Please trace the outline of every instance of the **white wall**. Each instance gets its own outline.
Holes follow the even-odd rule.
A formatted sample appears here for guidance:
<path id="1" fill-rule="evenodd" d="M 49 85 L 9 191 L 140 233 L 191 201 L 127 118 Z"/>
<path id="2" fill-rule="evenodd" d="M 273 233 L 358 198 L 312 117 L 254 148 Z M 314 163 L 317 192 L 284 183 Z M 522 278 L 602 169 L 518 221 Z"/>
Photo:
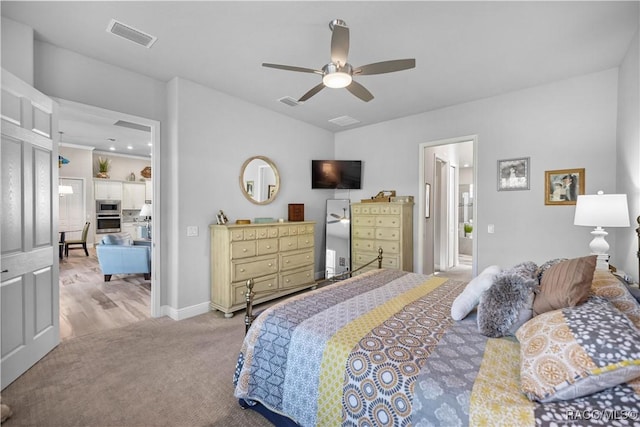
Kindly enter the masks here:
<path id="1" fill-rule="evenodd" d="M 616 254 L 611 263 L 636 279 L 636 283 L 640 278 L 640 274 L 638 270 L 638 258 L 636 254 L 638 250 L 638 237 L 634 231 L 639 225 L 636 219 L 640 214 L 640 89 L 639 56 L 640 46 L 638 33 L 637 32 L 619 69 L 618 106 L 617 161 L 616 166 L 617 192 L 627 194 L 630 211 L 631 228 L 615 230 L 616 242 Z"/>
<path id="2" fill-rule="evenodd" d="M 315 237 L 316 271 L 324 272 L 324 231 L 325 201 L 333 195 L 331 191 L 311 190 L 311 159 L 333 157 L 333 134 L 329 132 L 289 118 L 181 78 L 176 78 L 169 83 L 170 123 L 169 153 L 171 165 L 166 173 L 171 181 L 166 191 L 165 200 L 170 200 L 170 239 L 167 243 L 170 251 L 168 262 L 171 304 L 183 311 L 198 306 L 210 300 L 210 241 L 208 225 L 215 224 L 215 214 L 222 209 L 232 223 L 241 218 L 253 219 L 257 217 L 287 218 L 288 203 L 305 203 L 305 219 L 318 221 Z M 275 201 L 267 205 L 254 205 L 242 195 L 239 179 L 240 170 L 245 160 L 256 155 L 266 156 L 274 162 L 279 171 L 281 181 L 280 190 Z M 186 226 L 199 226 L 199 236 L 186 237 Z"/>
<path id="3" fill-rule="evenodd" d="M 588 229 L 572 225 L 575 206 L 544 206 L 544 170 L 586 168 L 586 193 L 593 193 L 599 189 L 612 193 L 615 188 L 615 156 L 617 92 L 617 68 L 555 83 L 339 133 L 336 137 L 336 158 L 364 159 L 363 189 L 351 195 L 353 200 L 369 197 L 381 189 L 396 189 L 398 194 L 418 196 L 418 144 L 426 142 L 470 135 L 478 135 L 476 198 L 477 208 L 474 231 L 478 247 L 477 259 L 479 269 L 494 263 L 506 266 L 529 260 L 540 263 L 552 258 L 582 256 L 589 253 L 588 243 L 591 239 Z M 497 160 L 517 157 L 531 157 L 530 190 L 497 192 Z M 487 234 L 487 224 L 495 224 L 495 234 Z M 414 230 L 419 219 L 414 214 Z M 414 266 L 417 262 L 417 249 L 414 253 Z"/>
<path id="4" fill-rule="evenodd" d="M 1 17 L 1 48 L 0 46 L 2 67 L 33 87 L 34 75 L 34 59 L 33 52 L 34 36 L 33 29 L 15 21 Z"/>

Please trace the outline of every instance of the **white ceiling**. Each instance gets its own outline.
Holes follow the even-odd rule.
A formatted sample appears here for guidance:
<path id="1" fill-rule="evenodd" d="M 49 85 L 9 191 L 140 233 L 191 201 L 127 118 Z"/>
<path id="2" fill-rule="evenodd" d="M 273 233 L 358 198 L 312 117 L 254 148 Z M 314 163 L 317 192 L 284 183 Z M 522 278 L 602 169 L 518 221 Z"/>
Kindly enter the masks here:
<path id="1" fill-rule="evenodd" d="M 179 76 L 272 110 L 334 132 L 432 110 L 618 66 L 638 28 L 639 10 L 637 1 L 493 2 L 354 1 L 350 2 L 263 1 L 255 2 L 184 1 L 70 2 L 1 2 L 2 15 L 34 28 L 37 39 L 164 81 Z M 318 75 L 263 68 L 260 63 L 269 62 L 318 69 L 328 62 L 331 33 L 328 24 L 335 18 L 344 19 L 350 29 L 349 63 L 355 66 L 392 59 L 416 58 L 416 69 L 381 75 L 361 76 L 355 79 L 372 92 L 375 98 L 366 104 L 343 89 L 325 89 L 300 106 L 291 107 L 276 101 L 286 95 L 297 99 L 321 81 Z M 106 28 L 112 18 L 159 38 L 150 50 L 108 33 Z M 355 125 L 340 127 L 327 121 L 340 116 L 349 116 L 361 121 Z M 72 138 L 71 129 L 62 139 Z"/>

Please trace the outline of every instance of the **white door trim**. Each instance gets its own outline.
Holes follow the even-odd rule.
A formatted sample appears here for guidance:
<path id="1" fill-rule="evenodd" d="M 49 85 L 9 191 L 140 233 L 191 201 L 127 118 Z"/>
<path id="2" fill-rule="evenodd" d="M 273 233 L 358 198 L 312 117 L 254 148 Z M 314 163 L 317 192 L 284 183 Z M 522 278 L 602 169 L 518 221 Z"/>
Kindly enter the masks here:
<path id="1" fill-rule="evenodd" d="M 161 228 L 161 209 L 162 203 L 160 187 L 161 177 L 161 165 L 160 158 L 161 154 L 160 145 L 160 122 L 156 120 L 141 117 L 63 99 L 54 98 L 61 106 L 94 115 L 110 118 L 116 120 L 124 120 L 148 126 L 151 128 L 151 133 L 152 145 L 151 150 L 152 154 L 151 158 L 152 168 L 152 187 L 153 191 L 152 206 L 153 230 L 151 275 L 152 279 L 150 309 L 150 315 L 153 317 L 159 317 L 164 315 L 161 310 L 161 299 L 162 280 L 160 264 L 161 260 L 161 246 L 162 239 Z"/>
<path id="2" fill-rule="evenodd" d="M 464 136 L 426 142 L 419 144 L 419 151 L 418 155 L 419 167 L 419 173 L 417 186 L 418 222 L 418 238 L 416 271 L 420 273 L 424 272 L 425 221 L 425 198 L 424 191 L 425 183 L 433 178 L 425 176 L 425 150 L 435 146 L 460 143 L 473 141 L 473 157 L 474 167 L 473 173 L 475 186 L 476 202 L 473 206 L 473 217 L 477 224 L 477 199 L 478 187 L 477 183 L 478 171 L 477 165 L 478 139 L 477 135 Z M 473 256 L 472 273 L 474 277 L 477 273 L 477 232 L 472 243 L 472 252 Z M 433 205 L 431 208 L 433 213 Z"/>

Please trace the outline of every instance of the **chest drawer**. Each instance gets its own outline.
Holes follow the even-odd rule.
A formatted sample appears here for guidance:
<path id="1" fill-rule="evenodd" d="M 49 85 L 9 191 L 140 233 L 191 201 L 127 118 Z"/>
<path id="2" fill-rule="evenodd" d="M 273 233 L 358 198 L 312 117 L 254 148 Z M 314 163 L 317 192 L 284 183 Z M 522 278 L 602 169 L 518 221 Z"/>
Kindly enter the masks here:
<path id="1" fill-rule="evenodd" d="M 353 248 L 354 252 L 355 250 L 362 251 L 373 251 L 375 247 L 375 242 L 372 240 L 354 239 L 352 243 Z"/>
<path id="2" fill-rule="evenodd" d="M 313 268 L 309 268 L 302 271 L 283 274 L 281 279 L 280 286 L 281 288 L 285 289 L 313 282 Z"/>
<path id="3" fill-rule="evenodd" d="M 390 215 L 388 216 L 380 216 L 376 217 L 376 225 L 379 227 L 393 227 L 397 228 L 400 227 L 400 218 L 394 215 Z"/>
<path id="4" fill-rule="evenodd" d="M 253 290 L 255 299 L 259 298 L 262 296 L 276 291 L 278 287 L 278 279 L 277 275 L 269 275 L 271 276 L 264 277 L 260 279 L 254 280 Z M 245 282 L 234 283 L 233 300 L 233 304 L 241 304 L 246 302 L 246 294 L 247 290 Z"/>
<path id="5" fill-rule="evenodd" d="M 256 278 L 276 273 L 278 270 L 278 266 L 277 257 L 260 260 L 255 260 L 243 262 L 241 261 L 233 262 L 232 269 L 232 281 L 242 281 L 251 278 Z"/>
<path id="6" fill-rule="evenodd" d="M 280 250 L 283 251 L 287 251 L 294 250 L 298 248 L 298 236 L 290 236 L 286 237 L 282 237 L 278 240 L 280 240 Z"/>
<path id="7" fill-rule="evenodd" d="M 265 255 L 274 253 L 278 252 L 278 239 L 273 238 L 271 239 L 257 240 L 257 255 Z"/>
<path id="8" fill-rule="evenodd" d="M 239 241 L 231 243 L 231 251 L 232 259 L 237 259 L 242 258 L 251 257 L 256 255 L 256 245 L 254 241 Z"/>
<path id="9" fill-rule="evenodd" d="M 400 235 L 400 233 L 398 229 L 394 228 L 380 228 L 376 229 L 376 239 L 387 240 L 395 240 L 399 239 Z"/>
<path id="10" fill-rule="evenodd" d="M 377 250 L 378 247 L 382 247 L 383 251 L 383 259 L 388 254 L 396 254 L 400 253 L 400 240 L 381 240 L 376 242 L 375 249 Z"/>
<path id="11" fill-rule="evenodd" d="M 300 249 L 309 248 L 314 246 L 314 235 L 305 234 L 304 235 L 300 235 L 299 234 L 297 243 L 298 249 Z"/>
<path id="12" fill-rule="evenodd" d="M 256 230 L 256 235 L 258 239 L 273 238 L 278 236 L 278 229 L 275 227 L 271 227 L 269 228 L 260 228 Z"/>
<path id="13" fill-rule="evenodd" d="M 354 227 L 355 226 L 374 226 L 375 224 L 375 217 L 373 216 L 360 216 L 352 219 Z"/>
<path id="14" fill-rule="evenodd" d="M 371 239 L 375 238 L 375 229 L 373 228 L 365 228 L 359 227 L 353 229 L 353 238 L 356 239 Z"/>
<path id="15" fill-rule="evenodd" d="M 280 260 L 281 261 L 280 268 L 282 270 L 288 270 L 309 265 L 313 265 L 314 260 L 313 257 L 313 251 L 305 251 L 300 253 L 290 254 L 282 254 Z"/>

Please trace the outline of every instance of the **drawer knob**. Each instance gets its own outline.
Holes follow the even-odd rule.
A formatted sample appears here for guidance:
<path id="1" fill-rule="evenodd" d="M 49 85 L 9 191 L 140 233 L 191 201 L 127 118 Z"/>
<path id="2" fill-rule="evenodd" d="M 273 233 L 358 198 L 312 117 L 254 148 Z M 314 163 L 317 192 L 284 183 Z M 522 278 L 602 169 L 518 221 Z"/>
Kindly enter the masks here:
<path id="1" fill-rule="evenodd" d="M 241 272 L 245 272 L 245 269 L 243 268 L 240 269 Z"/>
<path id="2" fill-rule="evenodd" d="M 286 283 L 290 283 L 290 280 L 288 279 L 286 279 Z"/>
<path id="3" fill-rule="evenodd" d="M 269 282 L 268 287 L 272 287 L 273 285 L 274 284 L 270 283 Z"/>
<path id="4" fill-rule="evenodd" d="M 267 249 L 271 249 L 271 246 L 269 245 L 267 245 Z"/>
<path id="5" fill-rule="evenodd" d="M 247 250 L 246 248 L 242 250 L 244 251 L 242 252 L 245 252 L 246 254 Z"/>
<path id="6" fill-rule="evenodd" d="M 285 261 L 286 265 L 287 264 L 291 262 L 288 260 Z"/>
<path id="7" fill-rule="evenodd" d="M 268 267 L 272 267 L 273 265 L 274 264 L 270 263 L 269 262 Z"/>
<path id="8" fill-rule="evenodd" d="M 292 243 L 288 243 L 288 246 L 292 246 Z"/>
<path id="9" fill-rule="evenodd" d="M 311 258 L 307 255 L 306 258 L 307 259 Z"/>

